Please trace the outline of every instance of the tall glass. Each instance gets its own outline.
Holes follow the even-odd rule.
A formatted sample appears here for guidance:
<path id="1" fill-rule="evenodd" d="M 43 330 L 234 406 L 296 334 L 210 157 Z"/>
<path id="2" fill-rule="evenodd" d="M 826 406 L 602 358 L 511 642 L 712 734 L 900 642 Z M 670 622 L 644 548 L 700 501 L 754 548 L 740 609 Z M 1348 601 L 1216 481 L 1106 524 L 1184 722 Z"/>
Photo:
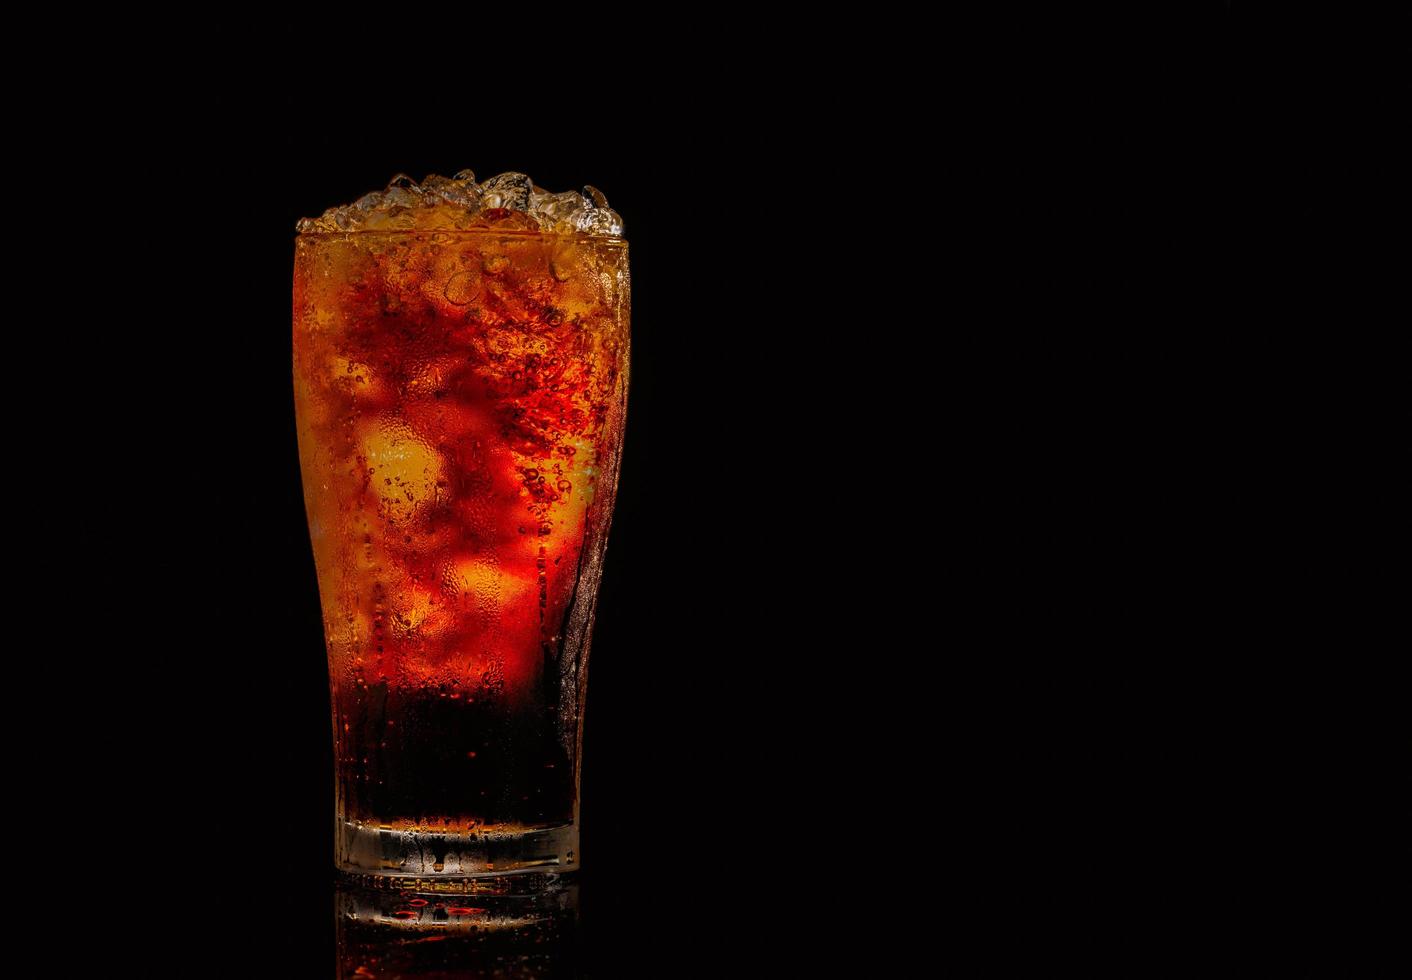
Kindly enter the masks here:
<path id="1" fill-rule="evenodd" d="M 512 872 L 573 870 L 577 862 L 581 728 L 589 645 L 623 442 L 629 363 L 629 276 L 626 243 L 620 238 L 524 231 L 367 231 L 303 233 L 295 241 L 293 356 L 296 418 L 306 508 L 321 598 L 331 683 L 336 771 L 336 866 L 349 874 L 410 879 L 458 879 Z"/>

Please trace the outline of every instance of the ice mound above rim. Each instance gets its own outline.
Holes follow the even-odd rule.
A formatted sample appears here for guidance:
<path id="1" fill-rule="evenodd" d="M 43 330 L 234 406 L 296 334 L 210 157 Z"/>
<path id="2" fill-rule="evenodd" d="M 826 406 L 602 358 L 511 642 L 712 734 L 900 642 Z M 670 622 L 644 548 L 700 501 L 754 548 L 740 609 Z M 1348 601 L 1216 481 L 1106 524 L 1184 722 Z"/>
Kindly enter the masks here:
<path id="1" fill-rule="evenodd" d="M 369 193 L 351 204 L 328 209 L 318 218 L 302 218 L 297 225 L 299 233 L 315 233 L 431 229 L 468 230 L 479 229 L 539 231 L 560 234 L 585 234 L 622 237 L 623 225 L 620 216 L 610 208 L 602 192 L 588 185 L 581 192 L 550 193 L 534 184 L 527 175 L 516 172 L 502 173 L 477 184 L 474 173 L 464 169 L 451 178 L 432 174 L 419 183 L 405 175 L 396 175 L 383 191 Z"/>

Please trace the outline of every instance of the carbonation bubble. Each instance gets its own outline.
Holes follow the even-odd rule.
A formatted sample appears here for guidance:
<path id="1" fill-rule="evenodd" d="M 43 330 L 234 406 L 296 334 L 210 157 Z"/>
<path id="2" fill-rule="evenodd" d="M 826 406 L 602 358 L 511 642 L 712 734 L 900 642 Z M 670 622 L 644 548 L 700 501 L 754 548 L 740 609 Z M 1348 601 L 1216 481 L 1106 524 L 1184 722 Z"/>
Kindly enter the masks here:
<path id="1" fill-rule="evenodd" d="M 480 293 L 480 279 L 479 274 L 472 270 L 465 270 L 452 276 L 445 287 L 444 294 L 447 300 L 456 305 L 467 305 L 474 301 Z"/>

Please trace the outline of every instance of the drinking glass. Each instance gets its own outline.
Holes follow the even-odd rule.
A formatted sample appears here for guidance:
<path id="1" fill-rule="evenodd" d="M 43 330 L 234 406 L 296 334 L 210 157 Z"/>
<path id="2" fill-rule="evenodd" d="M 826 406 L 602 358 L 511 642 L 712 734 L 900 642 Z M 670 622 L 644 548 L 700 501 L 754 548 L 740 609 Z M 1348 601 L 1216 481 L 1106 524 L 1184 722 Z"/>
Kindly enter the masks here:
<path id="1" fill-rule="evenodd" d="M 581 733 L 589 646 L 623 443 L 629 372 L 629 279 L 627 243 L 618 236 L 514 229 L 415 229 L 305 231 L 296 238 L 293 292 L 293 376 L 300 464 L 327 646 L 335 753 L 336 866 L 345 873 L 403 885 L 406 879 L 448 881 L 519 872 L 564 873 L 577 867 Z"/>

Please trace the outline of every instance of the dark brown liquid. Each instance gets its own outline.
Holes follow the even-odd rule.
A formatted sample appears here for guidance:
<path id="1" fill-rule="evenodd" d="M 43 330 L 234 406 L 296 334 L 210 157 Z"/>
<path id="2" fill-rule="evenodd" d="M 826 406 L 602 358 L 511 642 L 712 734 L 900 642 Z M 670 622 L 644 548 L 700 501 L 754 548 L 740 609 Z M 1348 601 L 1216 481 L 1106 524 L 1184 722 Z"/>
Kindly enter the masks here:
<path id="1" fill-rule="evenodd" d="M 573 820 L 575 785 L 572 763 L 559 736 L 556 714 L 544 705 L 513 705 L 495 696 L 468 700 L 461 692 L 403 688 L 379 683 L 336 690 L 336 724 L 349 726 L 341 734 L 337 773 L 343 815 L 350 820 L 402 829 L 468 831 L 500 825 L 560 825 Z"/>

